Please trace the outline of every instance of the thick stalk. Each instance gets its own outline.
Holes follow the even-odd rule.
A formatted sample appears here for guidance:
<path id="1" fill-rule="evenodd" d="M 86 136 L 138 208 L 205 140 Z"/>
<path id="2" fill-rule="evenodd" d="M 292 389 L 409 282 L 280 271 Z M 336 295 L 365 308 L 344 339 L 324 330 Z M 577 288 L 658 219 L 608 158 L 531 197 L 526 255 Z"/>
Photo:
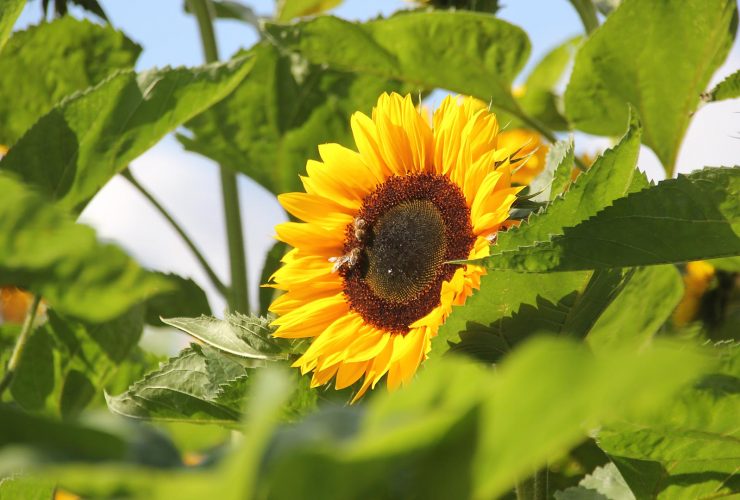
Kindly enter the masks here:
<path id="1" fill-rule="evenodd" d="M 525 480 L 522 481 L 516 485 L 516 494 L 517 500 L 548 500 L 548 471 L 546 467 Z"/>
<path id="2" fill-rule="evenodd" d="M 33 325 L 40 302 L 41 296 L 37 293 L 33 298 L 32 303 L 27 313 L 19 336 L 17 340 L 7 366 L 7 370 L 0 381 L 0 401 L 6 389 L 10 386 L 15 372 L 17 368 L 28 340 L 33 329 Z"/>
<path id="3" fill-rule="evenodd" d="M 248 313 L 250 308 L 249 304 L 246 260 L 236 173 L 222 165 L 220 171 L 225 221 L 226 225 L 230 267 L 231 286 L 227 298 L 230 310 Z M 213 8 L 210 0 L 188 0 L 188 5 L 197 19 L 206 62 L 215 62 L 219 59 L 213 24 Z"/>
<path id="4" fill-rule="evenodd" d="M 530 116 L 520 109 L 514 112 L 514 114 L 530 127 L 538 132 L 551 143 L 553 144 L 558 141 L 553 132 L 546 127 L 541 122 Z M 574 157 L 575 164 L 581 171 L 585 171 L 588 168 L 579 157 Z"/>
<path id="5" fill-rule="evenodd" d="M 157 199 L 142 186 L 133 176 L 129 170 L 125 170 L 121 175 L 150 202 L 170 224 L 193 254 L 212 283 L 221 294 L 226 297 L 228 293 L 227 287 L 222 283 L 205 258 L 191 239 L 184 230 L 164 207 L 159 203 Z"/>

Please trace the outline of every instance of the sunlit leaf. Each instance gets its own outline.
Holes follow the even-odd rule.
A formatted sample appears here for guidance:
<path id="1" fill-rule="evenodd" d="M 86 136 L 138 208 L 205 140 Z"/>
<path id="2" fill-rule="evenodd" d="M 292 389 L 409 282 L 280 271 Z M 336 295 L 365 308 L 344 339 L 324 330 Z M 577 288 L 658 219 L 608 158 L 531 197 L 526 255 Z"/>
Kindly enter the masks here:
<path id="1" fill-rule="evenodd" d="M 25 0 L 0 0 L 0 50 L 2 50 L 10 35 L 16 20 L 20 15 L 25 5 Z"/>
<path id="2" fill-rule="evenodd" d="M 0 55 L 0 73 L 6 76 L 0 80 L 0 143 L 11 146 L 42 116 L 48 112 L 65 96 L 97 84 L 116 70 L 132 69 L 141 50 L 139 46 L 111 27 L 69 17 L 63 17 L 13 34 L 4 50 Z M 42 75 L 44 78 L 27 78 L 27 75 Z"/>
<path id="3" fill-rule="evenodd" d="M 289 26 L 268 25 L 267 30 L 279 44 L 297 51 L 314 63 L 327 65 L 333 68 L 406 81 L 422 90 L 441 88 L 475 96 L 508 111 L 517 110 L 517 104 L 511 94 L 511 83 L 524 65 L 529 54 L 530 46 L 527 36 L 521 29 L 487 14 L 468 12 L 436 12 L 408 13 L 386 19 L 357 24 L 330 17 L 323 17 Z"/>
<path id="4" fill-rule="evenodd" d="M 29 411 L 45 411 L 51 414 L 67 418 L 77 416 L 105 386 L 120 364 L 125 360 L 140 338 L 143 327 L 144 306 L 138 306 L 120 317 L 106 323 L 94 324 L 85 323 L 61 316 L 53 310 L 48 311 L 48 321 L 33 332 L 27 343 L 12 381 L 11 392 L 16 402 Z"/>
<path id="5" fill-rule="evenodd" d="M 708 93 L 707 98 L 709 102 L 736 98 L 740 97 L 740 69 L 726 78 L 718 84 Z"/>
<path id="6" fill-rule="evenodd" d="M 138 75 L 133 72 L 121 72 L 109 78 L 95 87 L 65 100 L 42 118 L 21 138 L 0 162 L 0 170 L 12 171 L 66 209 L 80 209 L 114 175 L 126 167 L 128 163 L 154 145 L 166 134 L 229 94 L 251 69 L 252 58 L 241 57 L 226 63 L 195 68 L 152 70 Z"/>
<path id="7" fill-rule="evenodd" d="M 206 112 L 189 121 L 186 125 L 193 135 L 178 134 L 178 139 L 187 149 L 211 158 L 232 169 L 244 173 L 274 193 L 301 190 L 299 175 L 304 173 L 307 159 L 319 159 L 317 145 L 334 141 L 350 147 L 352 140 L 348 127 L 351 114 L 357 111 L 369 112 L 381 92 L 395 89 L 398 85 L 373 76 L 358 76 L 330 70 L 310 64 L 301 58 L 282 55 L 276 47 L 264 42 L 251 50 L 256 62 L 251 74 L 237 88 L 234 93 Z"/>
<path id="8" fill-rule="evenodd" d="M 737 345 L 719 346 L 722 363 L 718 370 L 704 378 L 649 417 L 618 422 L 600 431 L 598 439 L 599 445 L 610 454 L 638 498 L 689 499 L 737 495 L 740 491 L 740 478 L 737 474 L 740 463 L 740 432 L 737 425 L 737 417 L 740 411 L 740 349 Z"/>
<path id="9" fill-rule="evenodd" d="M 6 500 L 49 500 L 54 493 L 55 487 L 54 482 L 49 480 L 41 480 L 36 477 L 18 475 L 5 477 L 0 480 L 0 497 Z"/>
<path id="10" fill-rule="evenodd" d="M 692 115 L 715 70 L 722 64 L 733 42 L 737 26 L 737 9 L 735 0 L 664 0 L 658 1 L 624 0 L 599 29 L 594 31 L 578 52 L 572 76 L 565 94 L 566 114 L 571 124 L 582 131 L 602 135 L 618 135 L 627 116 L 628 102 L 637 109 L 644 125 L 643 142 L 654 150 L 670 177 L 673 173 L 678 150 Z"/>
<path id="11" fill-rule="evenodd" d="M 185 316 L 190 317 L 212 313 L 205 293 L 194 281 L 174 274 L 163 274 L 164 278 L 172 285 L 172 291 L 156 295 L 146 302 L 146 320 L 148 324 L 155 326 L 163 326 L 161 317 Z"/>
<path id="12" fill-rule="evenodd" d="M 91 321 L 107 321 L 124 313 L 134 305 L 150 297 L 171 290 L 172 286 L 165 277 L 145 271 L 116 246 L 97 242 L 93 229 L 80 224 L 76 224 L 64 213 L 56 207 L 46 203 L 26 186 L 0 171 L 0 242 L 0 282 L 16 285 L 42 295 L 49 305 L 60 312 Z"/>
<path id="13" fill-rule="evenodd" d="M 709 168 L 662 182 L 657 185 L 626 196 L 577 226 L 565 228 L 562 235 L 554 236 L 551 241 L 492 256 L 485 262 L 491 269 L 512 269 L 525 272 L 559 271 L 662 264 L 740 255 L 740 167 L 730 168 Z"/>
<path id="14" fill-rule="evenodd" d="M 319 14 L 335 7 L 342 3 L 342 0 L 277 0 L 277 12 L 276 19 L 279 21 L 288 21 L 294 18 L 299 17 Z"/>
<path id="15" fill-rule="evenodd" d="M 210 347 L 194 344 L 161 366 L 157 371 L 147 374 L 145 378 L 133 384 L 126 393 L 116 396 L 107 396 L 108 406 L 113 412 L 129 417 L 143 419 L 186 420 L 192 423 L 213 423 L 234 425 L 239 421 L 241 405 L 235 404 L 234 391 L 241 391 L 242 397 L 246 388 L 245 379 L 248 370 L 238 361 L 222 355 Z M 226 400 L 218 400 L 225 391 L 230 392 Z"/>
<path id="16" fill-rule="evenodd" d="M 224 320 L 206 316 L 191 318 L 184 317 L 178 318 L 162 318 L 163 322 L 181 330 L 199 340 L 227 353 L 242 357 L 256 359 L 276 359 L 281 357 L 281 348 L 271 336 L 272 330 L 268 319 L 252 315 L 248 316 L 238 313 L 232 314 L 228 312 Z"/>
<path id="17" fill-rule="evenodd" d="M 624 287 L 595 323 L 589 332 L 587 340 L 592 349 L 605 352 L 622 346 L 631 345 L 638 346 L 645 345 L 651 337 L 670 317 L 683 294 L 683 284 L 678 271 L 674 265 L 664 265 L 637 269 L 629 275 Z"/>
<path id="18" fill-rule="evenodd" d="M 534 215 L 520 226 L 509 231 L 499 233 L 496 244 L 491 247 L 491 253 L 496 254 L 512 250 L 538 242 L 547 241 L 554 235 L 561 234 L 566 227 L 574 226 L 587 219 L 625 195 L 647 187 L 648 183 L 643 173 L 635 168 L 639 151 L 641 128 L 638 122 L 633 119 L 629 129 L 618 145 L 608 150 L 598 158 L 592 167 L 581 175 L 562 198 L 556 198 L 547 208 L 544 213 Z"/>

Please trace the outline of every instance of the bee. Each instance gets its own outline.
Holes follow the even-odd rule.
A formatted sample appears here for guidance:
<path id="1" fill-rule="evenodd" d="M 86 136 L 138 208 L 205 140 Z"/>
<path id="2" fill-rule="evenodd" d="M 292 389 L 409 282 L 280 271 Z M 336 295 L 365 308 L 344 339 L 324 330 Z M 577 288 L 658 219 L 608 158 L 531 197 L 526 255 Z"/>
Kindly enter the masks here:
<path id="1" fill-rule="evenodd" d="M 357 245 L 344 255 L 339 257 L 332 257 L 328 260 L 334 263 L 332 270 L 332 272 L 336 272 L 345 267 L 350 269 L 356 266 L 359 261 L 365 243 L 366 243 L 368 235 L 367 226 L 367 222 L 363 219 L 356 217 L 353 222 L 352 229 L 352 233 L 356 241 Z"/>
<path id="2" fill-rule="evenodd" d="M 328 260 L 334 263 L 332 270 L 332 272 L 338 272 L 341 268 L 346 266 L 350 269 L 357 265 L 362 251 L 362 249 L 358 247 L 355 247 L 346 254 L 340 257 L 332 257 Z"/>

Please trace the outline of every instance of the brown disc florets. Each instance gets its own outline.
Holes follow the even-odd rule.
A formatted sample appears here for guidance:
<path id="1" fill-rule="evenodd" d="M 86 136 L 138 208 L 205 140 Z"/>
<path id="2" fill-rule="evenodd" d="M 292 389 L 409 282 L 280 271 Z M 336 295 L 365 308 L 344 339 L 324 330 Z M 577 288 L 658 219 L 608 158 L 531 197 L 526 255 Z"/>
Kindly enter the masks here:
<path id="1" fill-rule="evenodd" d="M 338 269 L 344 280 L 344 290 L 352 309 L 359 313 L 368 324 L 391 332 L 405 334 L 411 324 L 428 314 L 439 304 L 442 283 L 452 278 L 459 265 L 445 262 L 467 258 L 475 240 L 470 219 L 470 211 L 460 188 L 443 175 L 417 174 L 389 178 L 363 200 L 363 204 L 354 222 L 347 226 L 344 249 L 345 255 Z"/>

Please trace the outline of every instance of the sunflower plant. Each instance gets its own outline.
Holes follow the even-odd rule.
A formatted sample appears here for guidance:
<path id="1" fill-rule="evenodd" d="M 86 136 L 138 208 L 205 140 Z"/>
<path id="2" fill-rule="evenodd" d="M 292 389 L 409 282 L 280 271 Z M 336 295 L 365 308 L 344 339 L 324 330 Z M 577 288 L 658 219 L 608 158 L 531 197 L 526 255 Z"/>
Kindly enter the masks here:
<path id="1" fill-rule="evenodd" d="M 738 8 L 733 0 L 575 1 L 561 3 L 582 21 L 583 34 L 569 37 L 522 73 L 531 52 L 526 30 L 497 17 L 506 7 L 492 0 L 408 2 L 395 14 L 355 23 L 330 14 L 341 0 L 279 0 L 272 16 L 258 15 L 254 6 L 232 1 L 187 0 L 183 6 L 203 44 L 203 66 L 134 70 L 143 48 L 114 27 L 102 1 L 54 1 L 55 19 L 47 20 L 48 1 L 0 0 L 0 491 L 0 499 L 54 498 L 487 499 L 696 499 L 740 496 L 740 346 L 740 167 L 694 165 L 677 175 L 678 155 L 693 118 L 717 102 L 740 98 L 738 71 L 710 87 L 737 40 Z M 130 163 L 172 133 L 185 149 L 218 163 L 229 264 L 222 267 L 206 258 L 187 230 L 130 170 Z M 145 267 L 78 219 L 85 208 L 112 179 L 127 183 L 165 218 L 195 258 L 203 282 Z M 271 193 L 287 213 L 264 260 L 259 283 L 248 283 L 245 242 L 253 232 L 241 218 L 241 208 L 262 209 L 239 195 L 238 180 L 245 175 Z M 257 43 L 221 60 L 214 32 L 217 17 L 248 24 L 260 34 Z M 662 164 L 665 180 L 650 180 L 640 167 L 646 150 Z M 590 157 L 583 133 L 600 136 L 609 147 Z M 160 356 L 141 338 L 145 331 L 167 345 L 170 357 Z M 37 12 L 40 23 L 21 29 L 16 23 L 25 7 Z M 176 350 L 176 331 L 187 333 L 189 345 Z M 210 308 L 215 296 L 228 304 L 223 314 Z"/>

